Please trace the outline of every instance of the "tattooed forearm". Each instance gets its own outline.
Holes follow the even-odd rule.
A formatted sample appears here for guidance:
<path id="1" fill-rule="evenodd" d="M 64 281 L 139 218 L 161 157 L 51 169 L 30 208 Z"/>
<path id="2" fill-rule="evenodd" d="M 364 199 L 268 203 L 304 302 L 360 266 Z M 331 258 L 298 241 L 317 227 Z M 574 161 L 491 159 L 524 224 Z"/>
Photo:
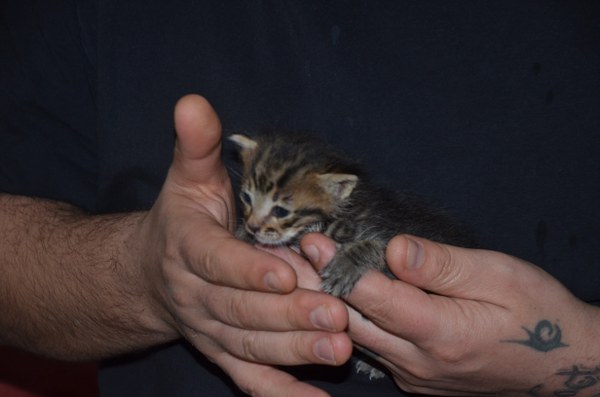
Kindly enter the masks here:
<path id="1" fill-rule="evenodd" d="M 534 397 L 551 396 L 563 396 L 568 397 L 577 396 L 584 391 L 589 396 L 596 397 L 600 397 L 600 366 L 589 368 L 579 365 L 573 365 L 572 367 L 559 370 L 555 375 L 561 382 L 561 387 L 555 390 L 551 390 L 543 384 L 537 385 L 530 390 L 529 394 Z"/>
<path id="2" fill-rule="evenodd" d="M 507 343 L 515 343 L 530 347 L 531 348 L 541 352 L 547 352 L 562 347 L 567 347 L 568 345 L 562 342 L 562 331 L 558 324 L 553 324 L 547 320 L 540 320 L 533 331 L 525 327 L 522 327 L 528 335 L 529 339 L 519 340 L 507 340 L 501 341 Z"/>

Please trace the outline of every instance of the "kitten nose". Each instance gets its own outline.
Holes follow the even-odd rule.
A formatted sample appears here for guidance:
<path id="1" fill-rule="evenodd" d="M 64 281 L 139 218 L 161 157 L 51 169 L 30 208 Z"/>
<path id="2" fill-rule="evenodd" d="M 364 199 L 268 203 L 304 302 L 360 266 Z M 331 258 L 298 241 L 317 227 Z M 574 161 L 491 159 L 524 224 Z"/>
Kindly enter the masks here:
<path id="1" fill-rule="evenodd" d="M 251 234 L 254 235 L 258 231 L 260 227 L 258 225 L 251 223 L 247 222 L 245 226 L 247 231 Z"/>

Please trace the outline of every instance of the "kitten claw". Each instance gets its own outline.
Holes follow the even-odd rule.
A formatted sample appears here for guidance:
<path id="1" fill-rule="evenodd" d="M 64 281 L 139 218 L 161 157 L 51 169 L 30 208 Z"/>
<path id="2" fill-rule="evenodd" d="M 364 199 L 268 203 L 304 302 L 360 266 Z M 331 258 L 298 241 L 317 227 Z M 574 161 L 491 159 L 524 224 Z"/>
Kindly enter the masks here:
<path id="1" fill-rule="evenodd" d="M 369 380 L 375 380 L 380 379 L 385 377 L 385 373 L 382 371 L 378 369 L 363 361 L 359 360 L 360 361 L 357 361 L 355 366 L 357 374 L 363 373 L 368 375 L 369 376 Z"/>

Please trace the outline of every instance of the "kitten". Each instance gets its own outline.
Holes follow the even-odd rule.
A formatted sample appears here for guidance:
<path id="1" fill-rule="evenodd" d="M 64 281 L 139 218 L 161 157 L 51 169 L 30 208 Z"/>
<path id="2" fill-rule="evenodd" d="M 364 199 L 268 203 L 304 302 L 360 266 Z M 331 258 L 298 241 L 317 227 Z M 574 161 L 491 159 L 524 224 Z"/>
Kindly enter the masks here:
<path id="1" fill-rule="evenodd" d="M 310 232 L 321 232 L 335 240 L 338 246 L 335 257 L 321 272 L 323 290 L 335 296 L 347 297 L 361 276 L 369 269 L 381 271 L 392 277 L 385 262 L 385 251 L 387 243 L 393 236 L 406 233 L 453 245 L 474 246 L 473 240 L 462 225 L 437 208 L 428 204 L 421 198 L 405 193 L 396 193 L 370 183 L 358 163 L 318 138 L 308 135 L 284 133 L 268 133 L 251 138 L 240 133 L 229 137 L 238 147 L 243 166 L 240 196 L 243 207 L 244 226 L 238 230 L 238 237 L 250 242 L 273 246 L 296 246 L 304 235 Z"/>
<path id="2" fill-rule="evenodd" d="M 253 138 L 238 134 L 229 137 L 237 145 L 243 165 L 240 193 L 244 221 L 237 233 L 238 237 L 249 242 L 272 246 L 298 246 L 300 239 L 309 232 L 321 232 L 330 237 L 337 243 L 337 253 L 320 273 L 323 290 L 335 296 L 347 297 L 363 274 L 370 269 L 381 271 L 395 279 L 385 263 L 385 251 L 387 243 L 393 236 L 405 233 L 425 237 L 432 240 L 460 246 L 474 246 L 473 241 L 465 228 L 438 209 L 429 205 L 421 198 L 404 193 L 396 193 L 371 183 L 356 162 L 316 137 L 298 134 L 274 133 L 259 135 Z M 370 379 L 385 377 L 384 373 L 365 361 L 377 360 L 377 355 L 363 348 L 358 349 L 364 356 L 356 362 L 357 372 L 367 373 Z"/>

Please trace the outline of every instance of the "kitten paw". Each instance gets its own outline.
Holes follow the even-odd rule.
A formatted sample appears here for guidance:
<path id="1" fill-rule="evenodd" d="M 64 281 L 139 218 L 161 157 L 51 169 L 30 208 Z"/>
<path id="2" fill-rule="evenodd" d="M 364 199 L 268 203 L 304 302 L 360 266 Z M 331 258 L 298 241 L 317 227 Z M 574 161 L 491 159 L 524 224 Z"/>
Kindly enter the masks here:
<path id="1" fill-rule="evenodd" d="M 336 257 L 321 271 L 320 275 L 322 279 L 322 290 L 331 295 L 338 297 L 347 297 L 350 293 L 362 275 L 364 271 L 353 263 Z"/>
<path id="2" fill-rule="evenodd" d="M 335 256 L 320 273 L 322 280 L 322 290 L 334 296 L 347 297 L 361 277 L 367 270 L 372 269 L 381 271 L 386 267 L 384 258 L 385 252 L 385 247 L 383 243 L 375 240 L 368 241 L 357 241 L 339 245 Z"/>

